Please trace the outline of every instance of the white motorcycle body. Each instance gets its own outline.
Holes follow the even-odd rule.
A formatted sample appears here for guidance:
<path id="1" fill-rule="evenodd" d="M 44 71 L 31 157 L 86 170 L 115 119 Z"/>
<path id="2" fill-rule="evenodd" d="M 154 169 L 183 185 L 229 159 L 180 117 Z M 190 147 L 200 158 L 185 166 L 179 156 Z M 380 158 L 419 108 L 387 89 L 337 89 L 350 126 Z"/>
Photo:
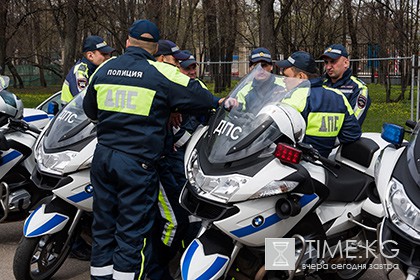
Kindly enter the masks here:
<path id="1" fill-rule="evenodd" d="M 385 210 L 386 214 L 382 222 L 378 236 L 379 245 L 381 249 L 381 253 L 384 257 L 397 265 L 406 275 L 406 279 L 415 280 L 420 279 L 420 263 L 419 261 L 420 249 L 420 174 L 419 170 L 420 140 L 418 136 L 420 131 L 420 127 L 419 123 L 407 122 L 413 129 L 410 141 L 406 142 L 401 139 L 404 134 L 404 128 L 390 124 L 384 124 L 383 131 L 383 136 L 390 141 L 391 145 L 384 149 L 377 164 L 375 178 L 381 201 Z M 400 139 L 394 135 L 401 135 Z"/>
<path id="2" fill-rule="evenodd" d="M 5 221 L 19 219 L 27 216 L 29 210 L 33 207 L 47 194 L 46 192 L 38 191 L 29 178 L 35 166 L 35 162 L 33 154 L 33 147 L 40 131 L 46 126 L 49 121 L 48 115 L 41 110 L 24 108 L 23 113 L 23 118 L 18 120 L 16 119 L 12 121 L 0 128 L 1 133 L 3 134 L 10 148 L 1 152 L 0 175 L 0 182 L 2 182 L 0 189 L 0 211 L 1 209 L 0 221 Z"/>
<path id="3" fill-rule="evenodd" d="M 71 160 L 67 161 L 64 167 L 58 171 L 47 166 L 48 162 L 43 163 L 38 161 L 37 171 L 35 170 L 32 178 L 40 188 L 51 189 L 54 195 L 53 200 L 60 200 L 73 206 L 81 211 L 91 212 L 93 200 L 93 188 L 90 183 L 90 169 L 87 169 L 90 165 L 97 142 L 96 137 L 92 137 L 92 139 L 73 156 Z M 32 237 L 55 233 L 61 231 L 69 220 L 69 214 L 51 211 L 46 212 L 44 207 L 38 207 L 25 222 L 24 236 L 28 237 Z M 43 147 L 43 142 L 44 136 L 48 131 L 47 128 L 40 136 L 36 145 L 39 160 L 48 156 Z M 59 113 L 55 126 L 60 126 L 63 122 L 72 127 L 72 123 L 65 119 L 60 119 Z M 65 219 L 60 219 L 58 224 L 51 222 L 57 217 L 68 217 Z M 56 185 L 51 185 L 50 177 L 57 177 Z M 57 153 L 49 153 L 52 158 Z M 67 114 L 63 112 L 60 114 Z"/>
<path id="4" fill-rule="evenodd" d="M 97 143 L 96 136 L 96 127 L 87 117 L 84 113 L 82 105 L 85 92 L 81 92 L 59 112 L 42 132 L 35 144 L 34 153 L 36 165 L 31 178 L 36 186 L 41 190 L 49 190 L 52 194 L 51 198 L 38 207 L 24 222 L 23 236 L 16 251 L 13 265 L 15 278 L 19 280 L 35 279 L 39 280 L 50 279 L 65 261 L 77 236 L 83 235 L 88 236 L 91 225 L 91 215 L 93 199 L 93 188 L 90 182 L 90 167 L 95 147 Z"/>
<path id="5" fill-rule="evenodd" d="M 180 202 L 185 209 L 202 220 L 202 227 L 198 237 L 188 246 L 181 259 L 181 275 L 184 280 L 201 279 L 217 279 L 225 277 L 235 277 L 235 260 L 244 249 L 252 251 L 257 255 L 263 252 L 266 238 L 289 238 L 296 235 L 309 236 L 312 227 L 328 240 L 338 235 L 348 232 L 359 232 L 364 229 L 375 231 L 375 228 L 364 225 L 365 211 L 379 219 L 383 216 L 382 205 L 371 201 L 366 194 L 368 188 L 374 188 L 374 165 L 381 151 L 388 143 L 380 138 L 379 133 L 367 133 L 362 135 L 362 139 L 355 143 L 341 147 L 336 151 L 334 164 L 328 168 L 317 160 L 303 160 L 298 163 L 288 161 L 281 157 L 281 151 L 286 151 L 286 156 L 295 153 L 293 149 L 287 150 L 280 142 L 284 141 L 297 149 L 302 148 L 303 159 L 307 147 L 301 143 L 306 125 L 298 112 L 287 105 L 287 93 L 285 99 L 273 101 L 272 97 L 267 104 L 262 103 L 258 113 L 251 115 L 240 108 L 232 108 L 228 111 L 219 110 L 208 128 L 201 127 L 193 135 L 186 150 L 185 159 L 185 170 L 189 181 L 181 193 Z M 239 100 L 248 98 L 241 97 L 240 89 L 249 81 L 244 78 L 230 96 Z M 321 260 L 305 257 L 309 251 L 302 251 L 301 263 L 315 263 Z M 279 208 L 288 207 L 299 209 L 289 215 Z M 277 153 L 280 145 L 280 156 L 270 156 L 269 151 Z M 280 96 L 277 87 L 272 96 Z M 259 275 L 264 270 L 263 266 L 255 273 Z M 299 91 L 306 90 L 301 82 Z M 306 227 L 303 232 L 299 232 L 300 227 Z M 337 172 L 339 179 L 331 174 Z M 277 137 L 283 140 L 273 142 Z M 254 278 L 254 273 L 246 276 Z M 350 182 L 339 181 L 344 178 Z M 310 219 L 316 220 L 312 225 Z"/>

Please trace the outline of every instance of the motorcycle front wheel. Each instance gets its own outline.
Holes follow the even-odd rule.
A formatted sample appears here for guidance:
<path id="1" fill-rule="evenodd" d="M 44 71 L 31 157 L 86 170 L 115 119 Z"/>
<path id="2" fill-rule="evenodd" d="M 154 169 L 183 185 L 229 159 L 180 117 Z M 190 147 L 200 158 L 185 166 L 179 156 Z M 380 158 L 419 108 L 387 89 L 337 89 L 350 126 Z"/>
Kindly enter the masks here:
<path id="1" fill-rule="evenodd" d="M 31 238 L 22 237 L 16 250 L 13 263 L 13 271 L 14 275 L 17 280 L 41 280 L 50 279 L 58 270 L 66 259 L 70 251 L 71 246 L 71 242 L 65 246 L 66 236 L 59 232 L 54 234 Z"/>

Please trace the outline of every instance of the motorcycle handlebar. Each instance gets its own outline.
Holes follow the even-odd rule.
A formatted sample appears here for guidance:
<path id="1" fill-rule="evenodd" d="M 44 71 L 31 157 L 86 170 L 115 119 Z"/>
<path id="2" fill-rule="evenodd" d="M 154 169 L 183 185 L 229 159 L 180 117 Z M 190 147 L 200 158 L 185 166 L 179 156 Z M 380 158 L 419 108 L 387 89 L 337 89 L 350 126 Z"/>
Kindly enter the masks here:
<path id="1" fill-rule="evenodd" d="M 25 131 L 29 130 L 30 131 L 38 134 L 41 133 L 41 130 L 40 130 L 35 126 L 24 121 L 20 119 L 10 119 L 9 125 L 12 127 L 25 130 Z"/>
<path id="2" fill-rule="evenodd" d="M 318 159 L 320 162 L 327 166 L 334 167 L 339 167 L 339 164 L 336 162 L 327 158 L 320 156 Z"/>

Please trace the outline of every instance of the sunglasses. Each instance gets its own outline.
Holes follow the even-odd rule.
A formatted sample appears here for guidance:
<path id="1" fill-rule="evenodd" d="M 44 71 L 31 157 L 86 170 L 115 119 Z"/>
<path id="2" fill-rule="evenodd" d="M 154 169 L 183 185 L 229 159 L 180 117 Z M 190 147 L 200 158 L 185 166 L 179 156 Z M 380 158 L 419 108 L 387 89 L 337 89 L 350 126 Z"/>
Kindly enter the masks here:
<path id="1" fill-rule="evenodd" d="M 272 64 L 264 62 L 259 62 L 252 64 L 251 67 L 255 67 L 257 64 L 260 64 L 262 68 L 266 68 L 270 66 L 272 66 Z"/>

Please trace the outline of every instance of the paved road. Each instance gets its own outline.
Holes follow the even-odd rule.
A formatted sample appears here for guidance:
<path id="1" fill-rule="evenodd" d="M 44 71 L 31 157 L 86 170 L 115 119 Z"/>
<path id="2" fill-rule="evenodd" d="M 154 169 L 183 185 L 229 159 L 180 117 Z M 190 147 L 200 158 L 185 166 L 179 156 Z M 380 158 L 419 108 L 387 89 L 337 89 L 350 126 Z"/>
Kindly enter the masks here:
<path id="1" fill-rule="evenodd" d="M 14 279 L 12 267 L 13 259 L 16 247 L 21 237 L 22 228 L 23 222 L 16 222 L 14 223 L 0 224 L 0 279 Z M 72 259 L 67 259 L 66 261 L 60 269 L 51 280 L 60 280 L 69 279 L 76 280 L 89 279 L 89 262 Z M 360 279 L 367 280 L 386 279 L 380 270 L 370 270 Z M 402 280 L 403 278 L 400 271 L 393 271 L 390 278 L 392 280 Z"/>

